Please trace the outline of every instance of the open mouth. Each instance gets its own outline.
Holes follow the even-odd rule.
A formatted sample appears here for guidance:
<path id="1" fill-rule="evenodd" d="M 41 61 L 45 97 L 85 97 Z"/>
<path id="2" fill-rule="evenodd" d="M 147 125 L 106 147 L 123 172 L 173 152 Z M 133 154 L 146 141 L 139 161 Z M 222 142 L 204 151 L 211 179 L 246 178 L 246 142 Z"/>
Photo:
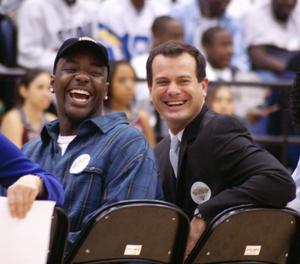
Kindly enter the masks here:
<path id="1" fill-rule="evenodd" d="M 180 100 L 176 101 L 166 101 L 165 104 L 170 107 L 178 107 L 184 105 L 186 101 L 184 100 Z"/>
<path id="2" fill-rule="evenodd" d="M 72 99 L 74 99 L 76 101 L 80 102 L 84 102 L 88 101 L 89 97 L 90 99 L 91 93 L 85 90 L 81 89 L 73 89 L 69 91 L 69 93 Z"/>

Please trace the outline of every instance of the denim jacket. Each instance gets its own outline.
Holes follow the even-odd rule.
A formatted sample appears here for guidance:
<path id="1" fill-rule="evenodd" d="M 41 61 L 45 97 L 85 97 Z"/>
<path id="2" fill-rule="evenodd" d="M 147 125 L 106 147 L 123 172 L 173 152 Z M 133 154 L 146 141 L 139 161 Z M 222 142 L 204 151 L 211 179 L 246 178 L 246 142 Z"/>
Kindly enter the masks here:
<path id="1" fill-rule="evenodd" d="M 162 193 L 156 160 L 153 152 L 142 133 L 128 124 L 124 113 L 112 113 L 106 115 L 92 118 L 83 122 L 80 126 L 78 134 L 71 142 L 62 156 L 57 140 L 59 133 L 59 122 L 56 120 L 46 125 L 42 131 L 40 139 L 32 141 L 25 145 L 24 152 L 28 157 L 59 178 L 65 188 L 65 202 L 63 208 L 67 213 L 70 219 L 70 234 L 69 239 L 72 243 L 74 238 L 94 211 L 105 205 L 122 200 L 135 199 L 162 199 Z"/>

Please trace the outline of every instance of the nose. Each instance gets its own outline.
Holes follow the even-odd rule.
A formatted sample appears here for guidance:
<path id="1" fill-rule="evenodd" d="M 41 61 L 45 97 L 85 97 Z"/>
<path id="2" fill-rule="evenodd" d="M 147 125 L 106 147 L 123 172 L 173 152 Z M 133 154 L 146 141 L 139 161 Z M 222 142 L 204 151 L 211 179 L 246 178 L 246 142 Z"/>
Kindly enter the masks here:
<path id="1" fill-rule="evenodd" d="M 76 81 L 78 81 L 80 83 L 85 83 L 89 82 L 89 78 L 88 74 L 82 71 L 81 71 L 77 73 L 75 77 Z"/>
<path id="2" fill-rule="evenodd" d="M 167 92 L 168 95 L 172 96 L 176 95 L 180 93 L 180 89 L 175 82 L 171 82 L 168 87 Z"/>

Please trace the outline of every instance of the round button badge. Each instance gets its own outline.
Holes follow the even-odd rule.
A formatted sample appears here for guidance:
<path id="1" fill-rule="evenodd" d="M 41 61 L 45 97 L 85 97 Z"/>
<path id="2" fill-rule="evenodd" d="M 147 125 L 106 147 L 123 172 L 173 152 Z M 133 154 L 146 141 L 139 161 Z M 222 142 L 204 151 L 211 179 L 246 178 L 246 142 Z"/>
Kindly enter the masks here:
<path id="1" fill-rule="evenodd" d="M 210 199 L 211 195 L 211 191 L 207 184 L 203 183 L 205 182 L 201 182 L 197 181 L 199 182 L 194 182 L 191 188 L 191 197 L 194 202 L 199 205 L 206 201 Z"/>
<path id="2" fill-rule="evenodd" d="M 77 174 L 83 171 L 89 163 L 90 159 L 91 159 L 90 155 L 86 154 L 81 154 L 83 155 L 78 156 L 73 162 L 70 168 L 70 173 L 75 174 Z"/>

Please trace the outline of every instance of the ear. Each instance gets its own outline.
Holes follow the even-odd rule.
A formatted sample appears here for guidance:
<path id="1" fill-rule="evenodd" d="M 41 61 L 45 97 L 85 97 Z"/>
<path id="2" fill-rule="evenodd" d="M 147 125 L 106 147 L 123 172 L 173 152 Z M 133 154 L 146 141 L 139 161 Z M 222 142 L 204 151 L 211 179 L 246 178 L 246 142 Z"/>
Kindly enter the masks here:
<path id="1" fill-rule="evenodd" d="M 55 75 L 53 74 L 51 74 L 50 85 L 50 89 L 51 93 L 54 93 L 55 91 L 54 85 L 55 79 Z"/>
<path id="2" fill-rule="evenodd" d="M 106 82 L 104 87 L 105 89 L 105 97 L 107 100 L 108 92 L 108 88 L 110 84 L 109 82 Z"/>
<path id="3" fill-rule="evenodd" d="M 149 99 L 151 103 L 152 101 L 152 87 L 148 85 L 149 95 Z"/>
<path id="4" fill-rule="evenodd" d="M 18 91 L 20 95 L 23 99 L 26 99 L 27 97 L 28 92 L 26 87 L 24 87 L 26 86 L 22 84 L 22 86 L 21 84 L 18 88 Z"/>
<path id="5" fill-rule="evenodd" d="M 107 81 L 104 85 L 104 91 L 103 98 L 104 100 L 108 100 L 108 88 L 110 83 L 108 82 Z"/>
<path id="6" fill-rule="evenodd" d="M 199 83 L 201 84 L 201 88 L 203 92 L 203 96 L 205 99 L 207 95 L 208 85 L 208 79 L 206 77 Z"/>

